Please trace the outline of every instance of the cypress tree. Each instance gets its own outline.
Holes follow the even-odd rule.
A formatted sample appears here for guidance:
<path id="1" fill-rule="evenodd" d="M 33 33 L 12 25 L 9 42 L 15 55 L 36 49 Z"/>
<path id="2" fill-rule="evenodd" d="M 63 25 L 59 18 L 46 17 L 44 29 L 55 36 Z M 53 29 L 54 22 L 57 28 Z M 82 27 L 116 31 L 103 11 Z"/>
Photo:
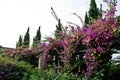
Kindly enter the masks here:
<path id="1" fill-rule="evenodd" d="M 99 16 L 100 17 L 102 17 L 102 4 L 100 4 Z"/>
<path id="2" fill-rule="evenodd" d="M 33 41 L 32 48 L 35 48 L 36 46 L 36 38 L 34 36 Z"/>
<path id="3" fill-rule="evenodd" d="M 89 24 L 89 18 L 87 14 L 87 13 L 86 11 L 84 23 L 86 27 L 87 24 Z"/>
<path id="4" fill-rule="evenodd" d="M 30 39 L 29 28 L 29 26 L 27 30 L 27 31 L 24 37 L 23 44 L 24 47 L 29 48 Z"/>
<path id="5" fill-rule="evenodd" d="M 0 58 L 3 54 L 3 48 L 0 44 Z"/>
<path id="6" fill-rule="evenodd" d="M 22 45 L 22 36 L 20 34 L 19 39 L 17 43 L 16 47 L 21 47 Z"/>
<path id="7" fill-rule="evenodd" d="M 97 19 L 99 14 L 97 6 L 95 0 L 91 0 L 90 4 L 89 15 L 90 21 L 91 23 L 93 19 Z"/>
<path id="8" fill-rule="evenodd" d="M 62 31 L 62 25 L 60 20 L 59 18 L 58 23 L 56 26 L 55 34 L 55 38 L 59 38 L 60 37 L 60 33 L 58 32 Z"/>
<path id="9" fill-rule="evenodd" d="M 38 28 L 36 36 L 37 42 L 38 44 L 41 40 L 41 36 L 40 27 L 39 25 L 39 30 Z"/>
<path id="10" fill-rule="evenodd" d="M 38 31 L 37 29 L 36 35 L 33 39 L 33 43 L 32 46 L 33 48 L 37 46 L 40 42 L 41 41 L 41 37 L 40 26 L 39 27 Z"/>

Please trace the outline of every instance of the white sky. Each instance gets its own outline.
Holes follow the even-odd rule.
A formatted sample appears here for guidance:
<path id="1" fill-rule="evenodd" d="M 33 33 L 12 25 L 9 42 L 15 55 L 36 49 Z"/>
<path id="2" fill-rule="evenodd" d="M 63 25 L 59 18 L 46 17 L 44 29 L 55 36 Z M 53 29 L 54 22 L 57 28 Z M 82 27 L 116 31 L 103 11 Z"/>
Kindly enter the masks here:
<path id="1" fill-rule="evenodd" d="M 66 21 L 74 22 L 75 23 L 81 25 L 80 21 L 79 20 L 76 16 L 71 15 L 71 13 L 75 12 L 76 13 L 82 17 L 84 19 L 85 12 L 88 11 L 89 7 L 89 4 L 90 0 L 0 0 L 0 45 L 4 46 L 5 47 L 15 47 L 16 45 L 16 41 L 18 41 L 19 35 L 24 35 L 26 32 L 28 27 L 30 27 L 30 33 L 31 41 L 32 43 L 32 39 L 36 34 L 36 32 L 39 26 L 41 26 L 41 29 L 42 37 L 53 35 L 52 33 L 55 29 L 55 24 L 56 26 L 57 22 L 51 14 L 51 9 L 49 8 L 53 7 L 58 16 L 59 17 L 60 17 L 63 24 L 64 25 L 66 25 Z M 102 0 L 96 0 L 99 8 L 99 4 L 103 4 L 103 9 L 106 9 L 107 7 L 105 3 L 103 3 L 102 2 Z M 117 7 L 118 9 L 118 13 L 116 14 L 120 14 L 120 6 L 119 8 Z M 118 0 L 118 7 L 120 4 L 120 0 Z"/>

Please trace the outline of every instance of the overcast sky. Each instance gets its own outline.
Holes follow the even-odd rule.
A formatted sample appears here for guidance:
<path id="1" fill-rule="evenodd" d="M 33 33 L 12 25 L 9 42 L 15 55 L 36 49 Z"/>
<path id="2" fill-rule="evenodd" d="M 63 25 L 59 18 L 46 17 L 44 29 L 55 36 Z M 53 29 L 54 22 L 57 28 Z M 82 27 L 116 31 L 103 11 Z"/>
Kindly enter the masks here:
<path id="1" fill-rule="evenodd" d="M 63 25 L 67 25 L 66 22 L 67 21 L 68 21 L 81 25 L 80 21 L 79 20 L 76 16 L 71 15 L 71 13 L 76 13 L 82 17 L 84 19 L 85 12 L 88 11 L 89 7 L 89 4 L 90 0 L 0 0 L 0 45 L 4 46 L 5 47 L 15 47 L 16 45 L 16 41 L 18 41 L 19 35 L 24 35 L 26 32 L 28 27 L 30 27 L 30 33 L 31 43 L 34 35 L 35 36 L 37 30 L 40 25 L 41 27 L 42 38 L 44 38 L 46 34 L 48 36 L 54 35 L 52 34 L 55 29 L 55 24 L 56 26 L 57 22 L 53 16 L 51 14 L 51 7 L 53 7 L 56 13 L 61 20 L 63 24 Z M 103 4 L 103 8 L 104 10 L 108 8 L 107 7 L 105 3 L 102 3 L 102 0 L 96 0 L 98 8 L 101 3 Z M 117 14 L 120 14 L 120 6 L 119 8 L 117 7 L 118 11 Z M 120 0 L 118 0 L 118 5 L 120 5 Z"/>

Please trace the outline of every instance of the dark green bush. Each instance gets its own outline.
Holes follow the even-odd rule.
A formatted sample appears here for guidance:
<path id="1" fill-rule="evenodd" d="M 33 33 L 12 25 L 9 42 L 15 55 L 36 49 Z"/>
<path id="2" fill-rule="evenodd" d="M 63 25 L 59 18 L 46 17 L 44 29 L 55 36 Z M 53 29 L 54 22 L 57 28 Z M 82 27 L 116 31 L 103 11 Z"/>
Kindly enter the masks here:
<path id="1" fill-rule="evenodd" d="M 5 57 L 0 58 L 0 80 L 82 80 L 82 78 L 77 76 L 78 75 L 70 74 L 69 74 L 65 72 L 56 73 L 55 70 L 51 69 L 45 70 L 36 68 L 32 68 L 34 67 L 30 65 L 30 64 L 23 61 L 19 61 L 15 62 L 13 58 L 5 56 Z"/>
<path id="2" fill-rule="evenodd" d="M 33 70 L 32 66 L 29 64 L 23 61 L 17 62 L 18 63 L 14 62 L 14 60 L 12 58 L 8 57 L 4 57 L 0 58 L 1 59 L 0 62 L 0 80 L 23 80 L 21 79 L 26 78 L 26 80 L 29 80 L 29 75 L 31 75 Z"/>

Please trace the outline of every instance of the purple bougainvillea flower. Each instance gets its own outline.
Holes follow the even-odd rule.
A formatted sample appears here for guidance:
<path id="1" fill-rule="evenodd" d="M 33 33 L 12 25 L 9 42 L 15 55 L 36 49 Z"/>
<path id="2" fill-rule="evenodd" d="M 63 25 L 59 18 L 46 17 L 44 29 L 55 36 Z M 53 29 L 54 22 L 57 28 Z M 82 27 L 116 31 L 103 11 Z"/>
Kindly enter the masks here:
<path id="1" fill-rule="evenodd" d="M 32 54 L 32 50 L 26 49 L 25 53 L 27 56 Z"/>
<path id="2" fill-rule="evenodd" d="M 17 65 L 14 63 L 10 65 L 13 67 L 15 67 Z"/>
<path id="3" fill-rule="evenodd" d="M 74 39 L 74 35 L 70 35 L 70 39 Z"/>
<path id="4" fill-rule="evenodd" d="M 101 52 L 102 50 L 101 46 L 98 46 L 97 49 L 98 52 Z"/>
<path id="5" fill-rule="evenodd" d="M 47 43 L 47 46 L 48 50 L 52 48 L 53 46 L 53 45 L 49 43 L 48 45 Z"/>
<path id="6" fill-rule="evenodd" d="M 67 40 L 63 40 L 62 44 L 66 46 L 68 45 L 68 41 Z"/>
<path id="7" fill-rule="evenodd" d="M 88 43 L 89 43 L 91 39 L 90 40 L 90 36 L 85 36 L 82 41 L 82 43 L 88 45 Z"/>

